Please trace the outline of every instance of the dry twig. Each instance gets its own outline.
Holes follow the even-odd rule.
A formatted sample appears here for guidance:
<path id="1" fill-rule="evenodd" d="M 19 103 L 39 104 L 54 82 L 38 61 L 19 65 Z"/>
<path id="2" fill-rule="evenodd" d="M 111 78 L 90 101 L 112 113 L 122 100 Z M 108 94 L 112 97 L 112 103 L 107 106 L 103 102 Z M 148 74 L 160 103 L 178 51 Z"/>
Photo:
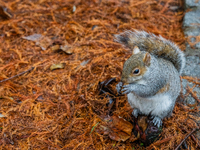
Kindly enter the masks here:
<path id="1" fill-rule="evenodd" d="M 194 133 L 197 129 L 198 128 L 196 128 L 192 130 L 181 142 L 176 148 L 175 150 L 179 150 L 178 149 L 189 136 Z"/>
<path id="2" fill-rule="evenodd" d="M 35 67 L 31 67 L 31 68 L 18 74 L 11 77 L 7 79 L 1 80 L 0 83 L 7 81 L 20 76 L 28 72 L 33 70 Z"/>

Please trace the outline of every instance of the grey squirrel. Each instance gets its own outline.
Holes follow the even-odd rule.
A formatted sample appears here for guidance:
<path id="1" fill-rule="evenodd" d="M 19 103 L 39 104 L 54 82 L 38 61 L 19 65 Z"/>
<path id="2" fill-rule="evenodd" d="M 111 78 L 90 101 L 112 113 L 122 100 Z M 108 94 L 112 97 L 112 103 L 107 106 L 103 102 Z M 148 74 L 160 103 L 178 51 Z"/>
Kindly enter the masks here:
<path id="1" fill-rule="evenodd" d="M 162 119 L 171 115 L 177 98 L 181 90 L 180 77 L 179 77 L 185 65 L 185 60 L 184 53 L 172 42 L 161 37 L 144 31 L 139 31 L 136 30 L 132 31 L 126 31 L 122 33 L 115 36 L 115 41 L 120 43 L 127 48 L 132 49 L 132 55 L 129 59 L 125 61 L 123 68 L 121 80 L 118 84 L 116 88 L 119 94 L 122 90 L 123 94 L 127 94 L 128 101 L 132 108 L 134 108 L 132 114 L 137 118 L 138 114 L 151 115 L 153 120 L 154 125 L 158 127 L 162 126 Z"/>

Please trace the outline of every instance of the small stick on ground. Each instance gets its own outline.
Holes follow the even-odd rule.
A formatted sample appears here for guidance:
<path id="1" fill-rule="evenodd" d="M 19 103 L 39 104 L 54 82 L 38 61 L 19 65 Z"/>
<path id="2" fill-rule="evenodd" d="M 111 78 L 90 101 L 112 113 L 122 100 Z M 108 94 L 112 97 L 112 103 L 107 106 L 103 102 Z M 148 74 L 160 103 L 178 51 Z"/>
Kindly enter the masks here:
<path id="1" fill-rule="evenodd" d="M 195 135 L 191 135 L 191 139 L 192 137 L 193 141 L 195 141 L 195 142 L 198 146 L 200 149 L 200 145 L 194 136 Z M 182 130 L 186 132 L 188 131 L 183 128 L 182 129 Z M 197 127 L 197 129 L 198 129 L 198 128 Z"/>
<path id="2" fill-rule="evenodd" d="M 192 130 L 182 141 L 176 148 L 175 150 L 179 150 L 178 149 L 182 144 L 191 134 L 197 130 L 197 128 L 196 128 Z"/>
<path id="3" fill-rule="evenodd" d="M 33 70 L 35 67 L 31 67 L 31 68 L 25 71 L 11 77 L 7 79 L 1 80 L 0 83 L 10 80 L 14 78 L 22 75 L 28 72 Z"/>
<path id="4" fill-rule="evenodd" d="M 192 134 L 191 137 L 195 142 L 198 146 L 200 149 L 200 145 L 196 139 Z"/>

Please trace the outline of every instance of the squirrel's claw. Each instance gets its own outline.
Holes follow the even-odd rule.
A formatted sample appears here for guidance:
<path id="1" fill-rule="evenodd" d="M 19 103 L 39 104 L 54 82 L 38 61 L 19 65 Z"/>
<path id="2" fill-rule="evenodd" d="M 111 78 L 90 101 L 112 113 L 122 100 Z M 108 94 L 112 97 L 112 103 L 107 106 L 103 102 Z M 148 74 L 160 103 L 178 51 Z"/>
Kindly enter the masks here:
<path id="1" fill-rule="evenodd" d="M 139 109 L 135 108 L 134 109 L 132 112 L 132 115 L 136 118 L 137 118 L 139 113 L 140 113 Z"/>
<path id="2" fill-rule="evenodd" d="M 158 128 L 162 126 L 162 122 L 161 118 L 158 117 L 154 117 L 153 121 L 154 125 L 158 127 Z"/>
<path id="3" fill-rule="evenodd" d="M 127 94 L 131 92 L 132 90 L 131 89 L 131 85 L 129 83 L 128 85 L 124 85 L 122 90 L 120 91 L 124 92 L 121 94 Z"/>
<path id="4" fill-rule="evenodd" d="M 130 88 L 124 88 L 120 91 L 122 91 L 122 94 L 127 94 L 131 92 Z"/>

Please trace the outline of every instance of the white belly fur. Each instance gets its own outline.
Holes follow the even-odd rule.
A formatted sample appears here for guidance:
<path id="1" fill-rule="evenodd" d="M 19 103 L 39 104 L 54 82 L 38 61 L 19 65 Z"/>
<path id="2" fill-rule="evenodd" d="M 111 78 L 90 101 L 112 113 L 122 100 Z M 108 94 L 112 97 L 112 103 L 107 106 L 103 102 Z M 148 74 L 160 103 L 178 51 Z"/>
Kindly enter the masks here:
<path id="1" fill-rule="evenodd" d="M 166 93 L 164 96 L 162 92 L 162 95 L 158 94 L 149 98 L 143 98 L 139 97 L 136 95 L 132 93 L 130 93 L 126 96 L 128 97 L 128 101 L 132 108 L 136 108 L 140 110 L 140 112 L 146 115 L 149 115 L 151 112 L 151 115 L 153 115 L 163 118 L 160 116 L 162 113 L 162 112 L 170 110 L 169 108 L 170 108 L 172 104 L 172 100 L 170 98 Z"/>

